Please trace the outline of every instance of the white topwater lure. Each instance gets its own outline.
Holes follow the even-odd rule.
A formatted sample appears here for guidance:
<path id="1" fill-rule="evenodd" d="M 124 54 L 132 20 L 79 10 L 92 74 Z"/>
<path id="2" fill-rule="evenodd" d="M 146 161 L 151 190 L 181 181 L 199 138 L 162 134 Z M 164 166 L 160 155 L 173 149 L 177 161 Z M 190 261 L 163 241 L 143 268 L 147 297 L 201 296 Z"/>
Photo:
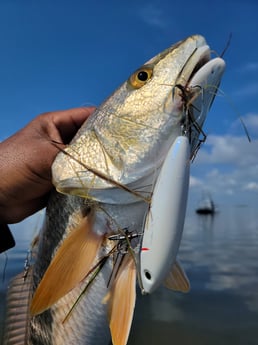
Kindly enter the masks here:
<path id="1" fill-rule="evenodd" d="M 187 202 L 189 179 L 190 150 L 189 135 L 194 149 L 193 156 L 197 153 L 199 136 L 208 111 L 213 100 L 211 96 L 212 93 L 216 94 L 225 66 L 224 61 L 220 58 L 215 58 L 203 66 L 195 75 L 187 87 L 187 90 L 182 89 L 182 92 L 191 93 L 191 88 L 199 88 L 201 96 L 191 100 L 192 110 L 192 114 L 186 114 L 192 117 L 188 120 L 194 123 L 195 129 L 190 133 L 185 127 L 186 135 L 177 137 L 169 151 L 164 161 L 153 191 L 152 199 L 149 211 L 146 218 L 143 236 L 140 258 L 140 271 L 143 293 L 151 293 L 168 277 L 173 288 L 173 275 L 177 278 L 178 269 L 184 277 L 184 273 L 176 261 L 176 256 L 178 252 L 181 240 L 183 229 Z M 180 289 L 186 291 L 190 288 L 186 277 Z M 169 279 L 169 273 L 172 267 L 171 276 Z"/>

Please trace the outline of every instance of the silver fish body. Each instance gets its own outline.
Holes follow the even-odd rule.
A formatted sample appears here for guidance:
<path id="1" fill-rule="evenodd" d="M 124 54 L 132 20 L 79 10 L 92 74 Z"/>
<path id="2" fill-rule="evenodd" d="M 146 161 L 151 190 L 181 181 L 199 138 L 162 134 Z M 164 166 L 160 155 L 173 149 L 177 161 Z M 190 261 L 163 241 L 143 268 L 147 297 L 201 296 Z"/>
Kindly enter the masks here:
<path id="1" fill-rule="evenodd" d="M 106 313 L 106 306 L 102 302 L 106 292 L 106 283 L 104 279 L 108 268 L 107 265 L 94 281 L 94 289 L 90 289 L 75 309 L 71 318 L 64 323 L 63 321 L 76 299 L 82 291 L 82 285 L 80 284 L 56 303 L 53 307 L 38 315 L 31 318 L 28 331 L 28 344 L 44 345 L 51 344 L 97 344 L 104 345 L 109 344 L 110 335 L 107 322 Z M 49 202 L 44 229 L 38 250 L 38 256 L 41 260 L 37 260 L 33 272 L 33 284 L 37 287 L 52 258 L 53 254 L 62 241 L 64 236 L 79 224 L 85 208 L 84 200 L 78 197 L 62 195 L 54 192 Z M 51 253 L 51 255 L 46 255 L 46 253 Z"/>
<path id="2" fill-rule="evenodd" d="M 112 295 L 112 287 L 119 278 L 125 257 L 131 257 L 137 275 L 139 250 L 145 217 L 150 206 L 152 193 L 161 166 L 171 145 L 179 135 L 186 135 L 191 143 L 193 157 L 197 144 L 196 134 L 192 136 L 193 132 L 201 133 L 201 125 L 194 125 L 200 111 L 207 114 L 221 78 L 223 68 L 215 72 L 217 78 L 212 91 L 202 85 L 201 91 L 190 82 L 201 67 L 210 61 L 210 51 L 203 37 L 196 35 L 178 43 L 150 60 L 140 68 L 107 100 L 88 119 L 68 146 L 59 153 L 52 167 L 53 182 L 58 192 L 54 192 L 48 204 L 44 226 L 40 234 L 34 266 L 29 271 L 26 278 L 19 276 L 13 281 L 9 295 L 9 320 L 13 321 L 7 325 L 5 344 L 53 345 L 64 344 L 89 345 L 109 345 L 110 335 L 108 317 L 109 313 L 111 333 L 115 327 L 112 323 L 113 303 L 108 308 Z M 57 255 L 62 262 L 62 256 L 57 254 L 86 218 L 92 219 L 91 226 L 92 236 L 102 240 L 101 244 L 98 248 L 90 272 L 81 279 L 56 301 L 37 315 L 29 316 L 29 308 L 31 296 L 35 296 Z M 13 318 L 14 311 L 19 307 L 12 300 L 12 296 L 27 291 L 27 320 L 17 323 Z M 130 328 L 130 319 L 124 335 L 112 336 L 114 345 L 126 344 Z M 71 274 L 78 268 L 76 260 L 80 260 L 76 252 L 65 261 L 67 267 L 71 264 Z M 192 102 L 198 100 L 200 96 L 207 93 L 211 96 L 206 97 L 201 109 L 192 108 Z M 61 290 L 60 280 L 70 278 L 62 275 L 54 278 Z M 88 242 L 86 236 L 81 241 Z M 104 297 L 111 292 L 111 297 Z M 81 261 L 78 265 L 83 266 Z"/>

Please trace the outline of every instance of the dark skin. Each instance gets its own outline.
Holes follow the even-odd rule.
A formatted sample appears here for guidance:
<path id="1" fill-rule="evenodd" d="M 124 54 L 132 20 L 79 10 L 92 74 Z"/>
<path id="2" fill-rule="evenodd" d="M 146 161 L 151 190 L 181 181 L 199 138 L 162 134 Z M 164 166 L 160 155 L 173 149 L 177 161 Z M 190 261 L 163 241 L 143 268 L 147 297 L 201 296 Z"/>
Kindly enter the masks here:
<path id="1" fill-rule="evenodd" d="M 0 143 L 0 169 L 1 173 L 0 188 L 0 223 L 4 224 L 9 224 L 16 223 L 31 215 L 46 206 L 50 191 L 53 187 L 51 180 L 51 166 L 59 150 L 57 146 L 53 145 L 53 141 L 64 144 L 68 144 L 82 124 L 94 110 L 94 107 L 76 108 L 68 110 L 52 112 L 46 113 L 38 116 L 25 127 L 4 141 Z"/>

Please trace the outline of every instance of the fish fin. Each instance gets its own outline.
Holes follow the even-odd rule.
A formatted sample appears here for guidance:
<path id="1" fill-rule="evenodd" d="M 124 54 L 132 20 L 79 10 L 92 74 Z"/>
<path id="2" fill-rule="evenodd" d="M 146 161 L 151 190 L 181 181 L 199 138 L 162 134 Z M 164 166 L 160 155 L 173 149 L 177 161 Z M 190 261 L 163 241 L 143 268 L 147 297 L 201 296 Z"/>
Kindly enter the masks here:
<path id="1" fill-rule="evenodd" d="M 31 315 L 36 315 L 41 313 L 50 307 L 71 290 L 81 281 L 83 280 L 92 267 L 94 260 L 103 240 L 103 235 L 97 235 L 93 230 L 93 216 L 90 214 L 89 216 L 84 218 L 81 222 L 67 237 L 59 248 L 45 273 L 34 294 L 30 308 Z"/>
<path id="2" fill-rule="evenodd" d="M 129 335 L 131 327 L 134 312 L 136 297 L 136 269 L 134 261 L 131 255 L 127 254 L 124 259 L 119 270 L 116 278 L 107 297 L 103 300 L 108 303 L 109 325 L 110 327 L 113 345 L 126 345 Z"/>
<path id="3" fill-rule="evenodd" d="M 172 290 L 176 291 L 185 292 L 189 292 L 190 288 L 190 284 L 188 279 L 184 270 L 181 266 L 178 261 L 174 261 L 176 262 L 173 264 L 171 269 L 164 282 L 165 287 Z"/>
<path id="4" fill-rule="evenodd" d="M 12 280 L 8 289 L 7 300 L 7 307 L 5 324 L 4 341 L 4 345 L 23 345 L 27 344 L 27 336 L 29 317 L 29 302 L 31 297 L 32 289 L 31 278 L 32 280 L 32 271 L 30 268 L 25 279 L 23 272 L 18 275 Z"/>

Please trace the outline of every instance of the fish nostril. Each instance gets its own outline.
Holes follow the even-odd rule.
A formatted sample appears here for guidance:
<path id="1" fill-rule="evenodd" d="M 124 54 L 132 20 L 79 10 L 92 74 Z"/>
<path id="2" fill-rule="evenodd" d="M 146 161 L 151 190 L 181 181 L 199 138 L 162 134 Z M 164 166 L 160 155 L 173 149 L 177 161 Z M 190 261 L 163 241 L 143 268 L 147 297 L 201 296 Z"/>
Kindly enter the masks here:
<path id="1" fill-rule="evenodd" d="M 151 275 L 149 271 L 145 270 L 144 274 L 145 272 L 145 277 L 149 280 L 151 280 Z"/>

